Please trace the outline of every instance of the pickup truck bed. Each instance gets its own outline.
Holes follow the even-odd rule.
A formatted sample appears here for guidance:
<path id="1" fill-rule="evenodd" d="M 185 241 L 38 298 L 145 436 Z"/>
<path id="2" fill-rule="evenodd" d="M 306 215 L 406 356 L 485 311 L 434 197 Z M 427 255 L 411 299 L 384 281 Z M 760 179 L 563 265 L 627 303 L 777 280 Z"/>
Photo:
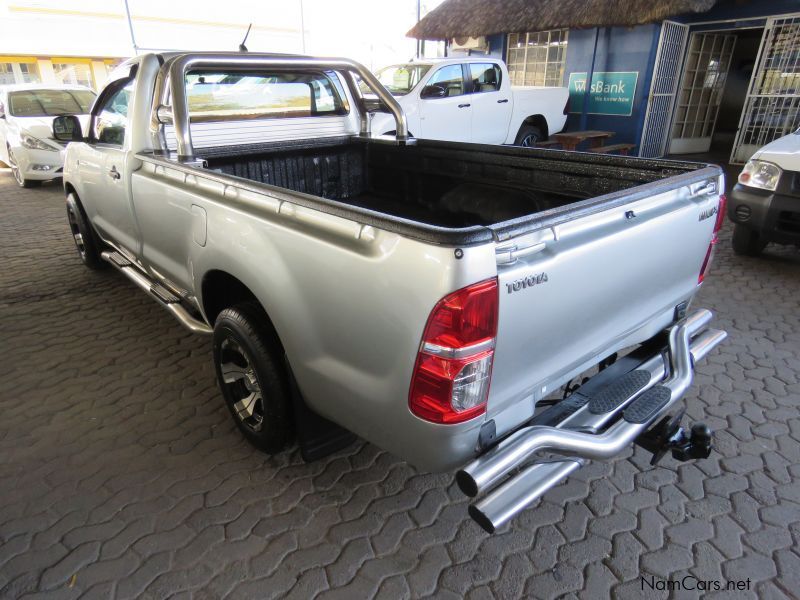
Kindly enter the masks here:
<path id="1" fill-rule="evenodd" d="M 331 138 L 325 140 L 237 151 L 228 147 L 204 149 L 201 154 L 211 170 L 339 202 L 350 206 L 441 228 L 473 230 L 527 217 L 568 216 L 570 205 L 591 199 L 596 206 L 598 197 L 694 172 L 707 166 L 699 163 L 636 159 L 552 150 L 524 149 L 420 140 L 413 146 L 401 146 L 377 139 Z"/>

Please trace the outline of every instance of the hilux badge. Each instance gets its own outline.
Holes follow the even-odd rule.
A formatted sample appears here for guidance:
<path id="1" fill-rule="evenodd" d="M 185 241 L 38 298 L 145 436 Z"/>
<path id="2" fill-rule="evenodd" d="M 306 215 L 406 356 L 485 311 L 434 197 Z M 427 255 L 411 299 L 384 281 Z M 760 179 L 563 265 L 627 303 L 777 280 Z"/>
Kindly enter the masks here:
<path id="1" fill-rule="evenodd" d="M 527 276 L 506 284 L 507 290 L 509 294 L 515 292 L 531 287 L 542 284 L 548 281 L 548 276 L 546 272 Z"/>

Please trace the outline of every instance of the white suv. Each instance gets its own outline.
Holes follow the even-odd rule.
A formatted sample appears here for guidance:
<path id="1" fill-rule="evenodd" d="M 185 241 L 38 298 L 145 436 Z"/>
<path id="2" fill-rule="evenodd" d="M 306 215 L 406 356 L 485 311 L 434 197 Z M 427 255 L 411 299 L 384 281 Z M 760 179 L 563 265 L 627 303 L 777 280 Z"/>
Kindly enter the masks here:
<path id="1" fill-rule="evenodd" d="M 88 116 L 96 94 L 87 87 L 71 85 L 21 84 L 0 87 L 0 161 L 9 165 L 18 184 L 23 187 L 35 187 L 46 181 L 61 177 L 63 166 L 65 145 L 54 140 L 51 133 L 53 117 L 64 114 L 79 114 L 83 127 L 88 121 Z"/>

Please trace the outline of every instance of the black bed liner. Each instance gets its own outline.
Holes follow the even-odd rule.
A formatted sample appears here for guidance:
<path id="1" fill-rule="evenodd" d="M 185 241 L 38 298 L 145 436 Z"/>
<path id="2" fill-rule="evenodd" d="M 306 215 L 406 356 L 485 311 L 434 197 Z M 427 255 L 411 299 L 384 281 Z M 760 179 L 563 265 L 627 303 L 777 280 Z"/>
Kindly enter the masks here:
<path id="1" fill-rule="evenodd" d="M 198 150 L 208 166 L 202 173 L 259 192 L 270 191 L 283 197 L 289 196 L 292 202 L 427 242 L 451 246 L 466 246 L 506 240 L 524 233 L 576 219 L 720 175 L 720 167 L 700 163 L 553 150 L 419 140 L 414 145 L 400 146 L 388 140 L 346 137 Z M 390 196 L 398 192 L 385 186 L 419 186 L 420 177 L 434 185 L 443 178 L 468 182 L 472 186 L 482 186 L 494 197 L 498 190 L 509 190 L 513 197 L 474 204 L 472 213 L 438 211 L 436 204 L 413 206 Z M 519 215 L 519 200 L 513 193 L 526 193 L 536 207 L 538 193 L 545 209 Z M 162 156 L 146 154 L 139 157 L 193 173 L 198 169 Z M 364 181 L 367 160 L 372 181 Z M 561 196 L 569 199 L 560 205 L 552 199 Z M 418 196 L 429 191 L 413 189 Z M 504 204 L 513 208 L 505 212 L 501 209 Z"/>

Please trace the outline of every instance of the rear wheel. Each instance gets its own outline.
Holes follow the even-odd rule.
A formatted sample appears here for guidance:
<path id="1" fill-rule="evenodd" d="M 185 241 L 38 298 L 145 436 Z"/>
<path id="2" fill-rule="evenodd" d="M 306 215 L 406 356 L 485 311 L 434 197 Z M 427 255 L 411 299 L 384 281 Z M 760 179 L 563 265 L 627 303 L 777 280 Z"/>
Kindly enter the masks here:
<path id="1" fill-rule="evenodd" d="M 732 239 L 732 245 L 735 253 L 740 255 L 751 256 L 759 256 L 767 244 L 762 240 L 760 235 L 751 229 L 739 224 L 735 224 Z"/>
<path id="2" fill-rule="evenodd" d="M 38 187 L 43 183 L 38 180 L 29 180 L 24 177 L 18 166 L 12 151 L 9 148 L 8 152 L 9 160 L 9 168 L 10 166 L 14 178 L 19 186 L 25 188 L 31 188 Z"/>
<path id="3" fill-rule="evenodd" d="M 535 126 L 522 126 L 519 131 L 515 140 L 515 145 L 525 147 L 532 147 L 539 142 L 544 141 L 544 136 L 540 128 Z"/>
<path id="4" fill-rule="evenodd" d="M 217 380 L 226 403 L 238 428 L 249 442 L 264 452 L 275 453 L 283 449 L 290 439 L 292 433 L 290 392 L 280 345 L 262 309 L 255 303 L 242 303 L 222 311 L 216 319 L 213 337 L 213 352 Z"/>
<path id="5" fill-rule="evenodd" d="M 100 256 L 100 243 L 97 238 L 77 199 L 73 193 L 67 195 L 66 202 L 68 222 L 75 245 L 81 259 L 85 266 L 94 270 L 98 270 L 105 267 L 106 263 Z"/>

